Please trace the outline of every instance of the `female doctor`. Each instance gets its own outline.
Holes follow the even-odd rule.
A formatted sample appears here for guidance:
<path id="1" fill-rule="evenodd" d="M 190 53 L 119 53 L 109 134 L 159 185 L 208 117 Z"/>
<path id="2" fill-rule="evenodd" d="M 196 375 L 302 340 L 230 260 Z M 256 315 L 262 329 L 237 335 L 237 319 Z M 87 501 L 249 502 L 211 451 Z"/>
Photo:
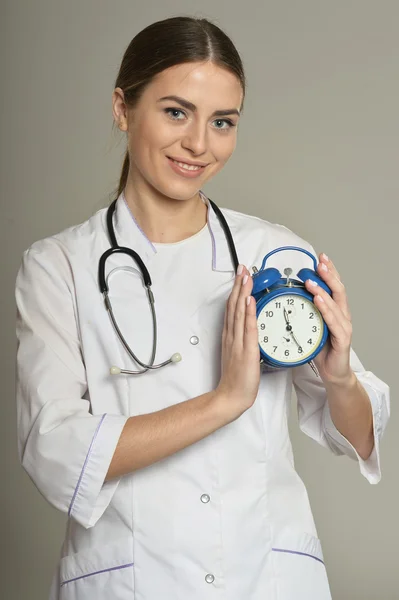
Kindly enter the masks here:
<path id="1" fill-rule="evenodd" d="M 222 210 L 241 262 L 237 270 L 222 219 L 200 188 L 221 170 L 234 151 L 246 87 L 242 64 L 232 41 L 208 20 L 183 17 L 154 23 L 136 35 L 125 52 L 112 97 L 114 121 L 127 138 L 127 150 L 113 214 L 103 208 L 85 223 L 35 243 L 24 255 L 16 286 L 18 351 L 17 395 L 21 463 L 45 498 L 68 516 L 66 535 L 51 592 L 51 600 L 245 600 L 326 600 L 331 597 L 324 562 L 305 488 L 294 468 L 286 418 L 293 384 L 297 393 L 301 430 L 336 454 L 345 454 L 357 460 L 362 474 L 373 484 L 380 480 L 379 443 L 389 415 L 388 386 L 362 367 L 351 347 L 351 321 L 345 289 L 331 260 L 321 254 L 317 272 L 333 291 L 332 298 L 308 280 L 306 284 L 331 331 L 330 342 L 316 358 L 319 377 L 307 366 L 260 373 L 257 325 L 250 272 L 272 248 L 289 245 L 313 248 L 286 228 L 228 209 Z M 99 289 L 99 260 L 112 247 L 134 249 L 139 259 L 120 251 L 110 252 L 103 267 L 109 303 Z M 150 274 L 157 326 L 154 336 L 151 297 L 139 261 Z M 114 329 L 108 303 L 124 341 Z M 297 270 L 307 260 L 298 253 Z"/>

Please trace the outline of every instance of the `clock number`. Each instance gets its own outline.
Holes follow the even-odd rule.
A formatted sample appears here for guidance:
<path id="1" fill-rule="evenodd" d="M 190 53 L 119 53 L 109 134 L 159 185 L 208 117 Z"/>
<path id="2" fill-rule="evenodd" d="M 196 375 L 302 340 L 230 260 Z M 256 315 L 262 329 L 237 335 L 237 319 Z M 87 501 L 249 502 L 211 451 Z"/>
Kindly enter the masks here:
<path id="1" fill-rule="evenodd" d="M 263 324 L 262 322 L 260 326 L 261 330 L 264 330 L 266 326 L 265 326 L 264 322 Z"/>
<path id="2" fill-rule="evenodd" d="M 281 302 L 277 302 L 275 303 L 276 307 L 277 308 L 281 308 Z"/>
<path id="3" fill-rule="evenodd" d="M 273 348 L 273 352 L 275 352 L 276 351 L 278 346 L 274 346 Z"/>
<path id="4" fill-rule="evenodd" d="M 298 353 L 301 354 L 303 353 L 303 351 L 302 347 L 299 346 L 298 349 Z"/>
<path id="5" fill-rule="evenodd" d="M 313 342 L 312 338 L 310 338 L 307 343 L 311 345 L 313 344 Z"/>
<path id="6" fill-rule="evenodd" d="M 294 304 L 294 300 L 292 297 L 291 299 L 287 299 L 287 303 L 288 305 L 292 305 Z"/>
<path id="7" fill-rule="evenodd" d="M 301 303 L 302 309 L 304 309 L 304 303 Z"/>
<path id="8" fill-rule="evenodd" d="M 289 356 L 289 350 L 285 350 L 285 356 Z"/>
<path id="9" fill-rule="evenodd" d="M 266 343 L 268 342 L 268 336 L 265 336 L 263 340 L 265 344 Z"/>
<path id="10" fill-rule="evenodd" d="M 309 319 L 313 319 L 314 318 L 314 314 L 312 311 L 309 315 Z"/>
<path id="11" fill-rule="evenodd" d="M 316 332 L 317 331 L 317 327 L 315 326 L 312 327 L 312 332 Z"/>
<path id="12" fill-rule="evenodd" d="M 273 311 L 266 311 L 265 316 L 268 317 L 273 317 L 274 313 Z"/>

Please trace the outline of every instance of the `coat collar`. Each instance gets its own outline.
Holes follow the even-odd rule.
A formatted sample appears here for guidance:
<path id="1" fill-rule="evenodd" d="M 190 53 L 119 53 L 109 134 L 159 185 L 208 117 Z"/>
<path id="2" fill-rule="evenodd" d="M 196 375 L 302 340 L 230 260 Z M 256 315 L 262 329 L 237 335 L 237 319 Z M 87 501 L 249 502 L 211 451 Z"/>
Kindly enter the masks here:
<path id="1" fill-rule="evenodd" d="M 149 265 L 151 259 L 158 251 L 139 226 L 132 213 L 127 203 L 123 191 L 119 196 L 116 203 L 116 209 L 114 215 L 114 224 L 115 234 L 119 245 L 128 247 L 133 249 L 139 254 L 146 265 Z M 210 205 L 208 198 L 200 191 L 202 199 L 207 206 L 207 222 L 212 244 L 212 269 L 215 271 L 234 272 L 234 268 L 225 234 L 219 219 Z M 229 221 L 230 220 L 225 216 L 233 236 L 235 228 Z"/>

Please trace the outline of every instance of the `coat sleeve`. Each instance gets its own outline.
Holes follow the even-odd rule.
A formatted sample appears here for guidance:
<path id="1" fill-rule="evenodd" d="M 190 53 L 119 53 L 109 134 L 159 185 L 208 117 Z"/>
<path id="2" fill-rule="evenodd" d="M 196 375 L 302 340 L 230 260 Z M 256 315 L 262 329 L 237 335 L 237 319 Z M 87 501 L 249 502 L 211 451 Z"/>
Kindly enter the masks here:
<path id="1" fill-rule="evenodd" d="M 390 416 L 389 390 L 388 386 L 371 372 L 365 370 L 353 349 L 351 349 L 350 361 L 351 367 L 359 381 L 367 392 L 373 412 L 373 425 L 375 445 L 369 458 L 365 461 L 360 457 L 353 446 L 337 429 L 332 420 L 328 404 L 326 391 L 322 381 L 313 372 L 308 363 L 293 369 L 293 384 L 297 396 L 299 424 L 302 431 L 322 445 L 328 448 L 336 455 L 346 455 L 358 461 L 361 472 L 369 482 L 375 484 L 381 480 L 380 455 L 380 442 Z"/>
<path id="2" fill-rule="evenodd" d="M 105 482 L 105 477 L 127 417 L 113 414 L 92 414 L 80 341 L 72 273 L 66 254 L 60 245 L 50 239 L 35 243 L 24 255 L 16 281 L 17 333 L 16 396 L 18 424 L 18 446 L 20 459 L 24 468 L 40 492 L 53 506 L 66 513 L 86 528 L 93 526 L 106 509 L 119 483 L 118 479 Z"/>

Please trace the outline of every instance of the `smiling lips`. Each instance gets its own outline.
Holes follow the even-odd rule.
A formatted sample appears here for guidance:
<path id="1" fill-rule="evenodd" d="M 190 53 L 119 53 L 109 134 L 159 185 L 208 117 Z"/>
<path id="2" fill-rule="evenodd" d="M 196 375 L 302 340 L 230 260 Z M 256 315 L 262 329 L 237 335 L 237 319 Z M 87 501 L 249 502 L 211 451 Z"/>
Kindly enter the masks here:
<path id="1" fill-rule="evenodd" d="M 191 164 L 178 161 L 174 159 L 167 157 L 170 165 L 173 170 L 177 173 L 186 177 L 192 178 L 197 177 L 202 173 L 206 166 L 206 165 Z"/>
<path id="2" fill-rule="evenodd" d="M 188 170 L 198 170 L 202 168 L 201 166 L 193 165 L 186 163 L 180 162 L 173 159 L 170 159 L 176 164 Z"/>

